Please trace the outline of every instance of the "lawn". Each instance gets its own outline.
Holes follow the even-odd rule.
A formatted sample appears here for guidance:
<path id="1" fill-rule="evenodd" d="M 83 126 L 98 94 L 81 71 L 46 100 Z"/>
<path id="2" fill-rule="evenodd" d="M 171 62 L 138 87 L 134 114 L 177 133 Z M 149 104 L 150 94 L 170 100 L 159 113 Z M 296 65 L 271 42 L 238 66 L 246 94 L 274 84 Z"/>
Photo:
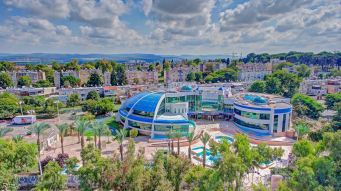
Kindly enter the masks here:
<path id="1" fill-rule="evenodd" d="M 60 108 L 60 111 L 67 110 L 77 109 L 81 109 L 81 106 L 77 106 L 73 107 L 70 107 Z"/>
<path id="2" fill-rule="evenodd" d="M 104 122 L 105 124 L 116 129 L 120 129 L 119 125 L 118 124 L 115 120 L 116 117 L 111 117 L 113 118 L 110 118 Z"/>
<path id="3" fill-rule="evenodd" d="M 161 76 L 161 73 L 158 73 L 158 83 L 163 84 L 164 84 L 164 76 Z"/>
<path id="4" fill-rule="evenodd" d="M 121 104 L 115 104 L 114 109 L 114 111 L 118 111 L 118 110 L 121 106 Z"/>

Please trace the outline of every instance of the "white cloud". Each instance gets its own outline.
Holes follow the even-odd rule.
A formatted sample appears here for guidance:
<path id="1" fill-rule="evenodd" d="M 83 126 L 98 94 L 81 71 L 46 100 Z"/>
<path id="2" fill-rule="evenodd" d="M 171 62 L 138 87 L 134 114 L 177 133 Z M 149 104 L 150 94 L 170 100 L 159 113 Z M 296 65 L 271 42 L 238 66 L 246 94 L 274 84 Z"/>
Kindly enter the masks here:
<path id="1" fill-rule="evenodd" d="M 151 10 L 153 2 L 153 0 L 142 0 L 141 5 L 142 3 L 142 8 L 146 16 L 148 16 Z"/>
<path id="2" fill-rule="evenodd" d="M 59 19 L 64 19 L 68 17 L 69 15 L 70 8 L 69 7 L 68 0 L 3 0 L 4 4 L 10 7 L 16 7 L 21 9 L 25 9 L 28 13 L 30 15 L 37 18 L 56 20 Z"/>

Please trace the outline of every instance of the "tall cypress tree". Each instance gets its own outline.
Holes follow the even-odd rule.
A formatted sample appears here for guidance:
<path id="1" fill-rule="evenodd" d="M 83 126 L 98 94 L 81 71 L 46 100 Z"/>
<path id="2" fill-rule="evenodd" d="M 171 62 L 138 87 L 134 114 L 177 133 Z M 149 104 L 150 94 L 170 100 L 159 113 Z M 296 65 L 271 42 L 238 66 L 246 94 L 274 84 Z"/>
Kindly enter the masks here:
<path id="1" fill-rule="evenodd" d="M 125 70 L 123 65 L 121 63 L 119 66 L 118 64 L 117 70 L 117 74 L 118 80 L 117 80 L 119 85 L 123 85 L 121 84 L 125 85 L 128 84 L 128 80 L 126 75 L 125 74 Z"/>
<path id="2" fill-rule="evenodd" d="M 115 70 L 113 70 L 111 74 L 110 81 L 111 85 L 117 85 L 118 82 L 117 77 Z"/>

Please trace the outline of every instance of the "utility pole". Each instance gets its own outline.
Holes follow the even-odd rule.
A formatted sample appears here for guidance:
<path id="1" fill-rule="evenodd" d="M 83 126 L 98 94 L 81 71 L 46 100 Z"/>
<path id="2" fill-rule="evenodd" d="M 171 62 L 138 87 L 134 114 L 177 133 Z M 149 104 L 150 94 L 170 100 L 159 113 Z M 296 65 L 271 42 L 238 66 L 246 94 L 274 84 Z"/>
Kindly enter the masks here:
<path id="1" fill-rule="evenodd" d="M 21 104 L 25 103 L 21 101 L 20 101 L 16 103 L 20 105 L 21 113 L 22 117 L 23 116 L 22 105 Z"/>
<path id="2" fill-rule="evenodd" d="M 57 107 L 58 117 L 58 121 L 60 121 L 59 110 L 58 104 L 61 102 L 58 100 L 57 100 L 53 102 L 56 103 Z"/>

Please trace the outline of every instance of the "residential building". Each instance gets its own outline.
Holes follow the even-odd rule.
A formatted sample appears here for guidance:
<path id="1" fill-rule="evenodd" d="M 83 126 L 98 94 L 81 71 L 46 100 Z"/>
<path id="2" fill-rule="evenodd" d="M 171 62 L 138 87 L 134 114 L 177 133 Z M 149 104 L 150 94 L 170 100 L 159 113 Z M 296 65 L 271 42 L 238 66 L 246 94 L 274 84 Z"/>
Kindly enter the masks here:
<path id="1" fill-rule="evenodd" d="M 200 71 L 203 72 L 205 72 L 208 64 L 209 64 L 213 63 L 215 68 L 215 72 L 216 71 L 223 69 L 226 69 L 226 63 L 212 62 L 206 62 L 204 63 L 199 63 L 198 66 L 200 67 Z"/>
<path id="2" fill-rule="evenodd" d="M 298 92 L 299 93 L 310 95 L 323 95 L 321 96 L 331 93 L 339 93 L 340 91 L 340 89 L 341 79 L 333 79 L 335 80 L 327 79 L 318 79 L 314 80 L 303 80 L 300 85 Z"/>
<path id="3" fill-rule="evenodd" d="M 190 85 L 185 85 L 179 91 L 173 92 L 159 92 L 145 91 L 137 94 L 127 99 L 120 108 L 116 116 L 116 121 L 124 125 L 124 129 L 136 129 L 142 134 L 150 135 L 152 138 L 156 136 L 163 136 L 170 131 L 178 131 L 184 134 L 196 131 L 196 124 L 191 120 L 200 120 L 198 119 L 232 121 L 238 127 L 243 130 L 252 133 L 256 136 L 285 136 L 290 127 L 292 115 L 292 106 L 289 99 L 276 95 L 255 93 L 249 94 L 244 94 L 240 93 L 233 97 L 230 88 L 216 87 L 206 87 L 208 88 L 199 87 L 194 90 Z"/>
<path id="4" fill-rule="evenodd" d="M 51 95 L 55 95 L 58 94 L 57 88 L 55 87 L 45 87 L 39 88 L 27 87 L 23 87 L 21 88 L 6 88 L 6 91 L 10 93 L 11 94 L 17 95 L 20 98 L 27 96 L 36 96 L 41 95 L 45 97 L 45 98 L 49 98 Z"/>
<path id="5" fill-rule="evenodd" d="M 135 83 L 134 80 L 136 77 L 139 81 L 139 84 L 150 83 L 157 83 L 158 81 L 158 72 L 156 71 L 145 71 L 131 70 L 127 70 L 126 72 L 125 70 L 126 77 L 127 75 L 128 82 L 130 85 Z M 146 80 L 146 82 L 143 81 Z"/>
<path id="6" fill-rule="evenodd" d="M 46 80 L 45 73 L 45 72 L 38 70 L 40 71 L 18 70 L 20 71 L 7 72 L 11 78 L 15 86 L 17 86 L 19 78 L 25 76 L 29 76 L 32 81 L 32 84 L 34 84 L 39 80 Z M 4 72 L 3 70 L 2 72 Z"/>
<path id="7" fill-rule="evenodd" d="M 105 97 L 116 97 L 117 95 L 117 87 L 113 86 L 108 86 L 110 87 L 103 87 L 104 98 Z"/>
<path id="8" fill-rule="evenodd" d="M 59 89 L 59 95 L 70 96 L 71 94 L 75 94 L 75 93 L 79 94 L 80 97 L 82 102 L 85 101 L 88 94 L 91 90 L 95 90 L 102 98 L 104 96 L 104 92 L 103 87 L 80 87 L 78 88 L 63 88 Z"/>
<path id="9" fill-rule="evenodd" d="M 188 73 L 193 72 L 193 73 L 198 72 L 200 71 L 199 66 L 194 66 L 196 67 L 185 67 L 175 68 L 167 70 L 164 71 L 164 83 L 167 84 L 173 82 L 185 82 L 187 77 Z"/>
<path id="10" fill-rule="evenodd" d="M 54 82 L 55 86 L 59 88 L 61 87 L 61 83 L 60 81 L 61 77 L 68 76 L 72 75 L 73 76 L 77 78 L 80 78 L 81 82 L 80 84 L 84 84 L 87 83 L 88 80 L 92 73 L 99 73 L 97 74 L 101 75 L 102 81 L 104 86 L 108 86 L 111 85 L 110 82 L 110 75 L 111 73 L 107 71 L 108 72 L 102 73 L 103 72 L 99 69 L 82 69 L 84 70 L 76 71 L 70 70 L 58 72 L 56 71 L 54 71 Z"/>
<path id="11" fill-rule="evenodd" d="M 265 64 L 261 63 L 249 63 L 245 64 L 241 64 L 236 66 L 242 70 L 240 71 L 238 71 L 238 80 L 241 81 L 249 82 L 252 81 L 263 81 L 266 74 L 271 74 L 272 72 L 272 70 L 267 70 L 267 66 Z"/>
<path id="12" fill-rule="evenodd" d="M 274 59 L 270 59 L 270 63 L 265 63 L 266 65 L 266 70 L 274 71 L 274 67 L 279 64 L 283 62 L 286 62 L 286 60 L 282 60 L 277 58 L 272 58 Z"/>

